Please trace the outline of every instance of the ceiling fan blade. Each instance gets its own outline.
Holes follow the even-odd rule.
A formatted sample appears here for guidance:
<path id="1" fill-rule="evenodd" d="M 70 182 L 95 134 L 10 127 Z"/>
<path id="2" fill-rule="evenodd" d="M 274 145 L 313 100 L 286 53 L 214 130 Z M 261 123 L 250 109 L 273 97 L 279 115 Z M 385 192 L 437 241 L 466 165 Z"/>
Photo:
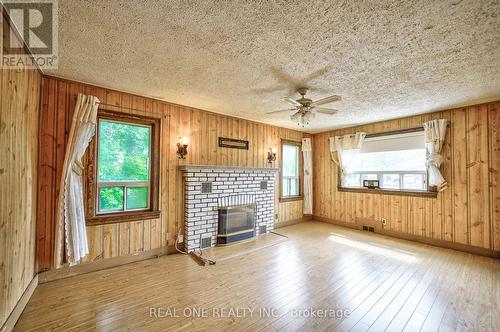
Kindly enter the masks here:
<path id="1" fill-rule="evenodd" d="M 297 107 L 303 106 L 300 103 L 290 97 L 283 97 L 282 96 L 281 101 L 291 104 L 293 106 L 299 106 Z"/>
<path id="2" fill-rule="evenodd" d="M 297 109 L 293 108 L 291 109 L 286 109 L 271 111 L 264 114 L 273 114 L 277 113 L 286 112 L 294 111 Z"/>
<path id="3" fill-rule="evenodd" d="M 312 109 L 314 110 L 318 113 L 326 114 L 330 115 L 334 115 L 334 114 L 338 113 L 338 110 L 334 109 L 322 108 L 316 107 Z"/>
<path id="4" fill-rule="evenodd" d="M 316 106 L 325 104 L 341 100 L 341 97 L 337 95 L 334 95 L 332 96 L 320 99 L 311 103 L 311 106 Z"/>

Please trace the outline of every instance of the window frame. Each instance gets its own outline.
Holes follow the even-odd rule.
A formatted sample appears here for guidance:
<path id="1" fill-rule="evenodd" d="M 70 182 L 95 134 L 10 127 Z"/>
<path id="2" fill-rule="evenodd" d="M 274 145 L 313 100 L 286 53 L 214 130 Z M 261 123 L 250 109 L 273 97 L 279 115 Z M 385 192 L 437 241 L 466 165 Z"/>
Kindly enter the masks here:
<path id="1" fill-rule="evenodd" d="M 149 179 L 147 187 L 149 188 L 148 203 L 148 207 L 144 209 L 126 209 L 126 193 L 127 187 L 134 187 L 138 186 L 143 187 L 146 181 L 140 182 L 108 182 L 104 186 L 97 181 L 98 163 L 98 152 L 99 127 L 96 128 L 96 133 L 87 151 L 86 178 L 84 189 L 86 193 L 86 225 L 95 225 L 126 222 L 159 218 L 160 214 L 159 205 L 159 176 L 160 166 L 159 162 L 160 144 L 160 119 L 132 114 L 128 114 L 99 108 L 98 112 L 97 121 L 97 127 L 102 120 L 114 122 L 150 127 L 150 150 Z M 100 188 L 112 186 L 113 183 L 125 188 L 124 189 L 124 210 L 98 212 L 99 200 L 98 192 Z"/>
<path id="2" fill-rule="evenodd" d="M 127 122 L 115 119 L 111 120 L 104 117 L 98 117 L 97 121 L 96 136 L 95 134 L 97 147 L 96 152 L 96 173 L 99 169 L 99 146 L 100 126 L 100 122 L 103 121 L 121 124 L 150 128 L 149 137 L 149 155 L 148 172 L 149 180 L 145 181 L 102 181 L 101 183 L 96 175 L 96 193 L 95 197 L 96 215 L 102 215 L 112 213 L 121 213 L 135 211 L 145 211 L 149 210 L 151 202 L 151 195 L 148 195 L 146 208 L 128 209 L 127 206 L 127 189 L 135 187 L 148 187 L 148 193 L 151 193 L 151 187 L 152 165 L 151 154 L 153 146 L 153 126 L 134 122 Z M 123 209 L 116 209 L 100 212 L 100 189 L 110 187 L 123 187 Z"/>
<path id="3" fill-rule="evenodd" d="M 408 170 L 410 171 L 360 171 L 349 173 L 349 175 L 354 174 L 360 174 L 360 182 L 362 175 L 373 174 L 377 176 L 377 179 L 380 183 L 380 185 L 383 185 L 383 175 L 398 175 L 399 179 L 400 189 L 395 190 L 417 190 L 424 191 L 427 189 L 415 189 L 403 188 L 404 180 L 404 175 L 424 175 L 424 187 L 428 189 L 427 178 L 427 171 L 414 171 Z M 359 187 L 344 187 L 347 188 L 364 188 L 361 182 Z M 396 188 L 379 188 L 386 190 L 393 190 Z"/>
<path id="4" fill-rule="evenodd" d="M 302 181 L 303 175 L 302 177 L 303 169 L 303 159 L 301 156 L 301 149 L 302 145 L 301 141 L 297 141 L 285 139 L 281 139 L 280 154 L 280 190 L 279 201 L 282 202 L 302 200 L 303 198 L 303 185 Z M 283 196 L 283 181 L 284 175 L 283 177 L 284 172 L 283 170 L 284 166 L 283 159 L 283 146 L 288 145 L 296 146 L 298 149 L 298 187 L 299 185 L 298 195 L 288 196 Z"/>
<path id="5" fill-rule="evenodd" d="M 343 187 L 341 184 L 341 171 L 339 166 L 337 166 L 337 171 L 338 175 L 337 180 L 337 190 L 343 192 L 373 193 L 393 195 L 412 196 L 437 197 L 437 192 L 436 188 L 428 186 L 428 171 L 425 171 L 425 175 L 424 179 L 426 187 L 424 190 L 408 189 L 402 189 L 384 188 L 372 189 L 361 187 Z M 421 126 L 406 129 L 367 134 L 366 138 L 394 135 L 422 131 L 425 129 Z M 377 174 L 378 179 L 380 180 L 378 173 L 382 174 L 400 174 L 400 184 L 405 173 L 406 174 L 421 174 L 424 172 L 412 171 L 382 171 L 378 172 L 372 171 L 363 171 L 354 173 L 359 174 Z"/>

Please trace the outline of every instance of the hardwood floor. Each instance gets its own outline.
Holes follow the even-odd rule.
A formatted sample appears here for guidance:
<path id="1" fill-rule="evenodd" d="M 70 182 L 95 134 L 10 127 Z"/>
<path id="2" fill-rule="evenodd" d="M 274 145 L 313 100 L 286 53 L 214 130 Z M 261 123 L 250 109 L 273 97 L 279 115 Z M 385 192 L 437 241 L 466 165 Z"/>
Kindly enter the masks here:
<path id="1" fill-rule="evenodd" d="M 214 266 L 201 267 L 186 255 L 171 255 L 39 285 L 16 326 L 17 331 L 42 330 L 169 330 L 256 331 L 306 331 L 310 330 L 341 331 L 436 331 L 469 330 L 500 331 L 500 261 L 493 259 L 352 230 L 324 223 L 308 222 L 278 229 L 279 233 L 287 235 L 289 239 L 266 248 L 219 262 Z"/>

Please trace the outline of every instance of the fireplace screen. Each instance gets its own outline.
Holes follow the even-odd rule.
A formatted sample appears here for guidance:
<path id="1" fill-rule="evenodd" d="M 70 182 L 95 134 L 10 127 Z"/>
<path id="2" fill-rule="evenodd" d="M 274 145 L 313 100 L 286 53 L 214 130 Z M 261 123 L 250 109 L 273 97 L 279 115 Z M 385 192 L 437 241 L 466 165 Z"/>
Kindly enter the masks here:
<path id="1" fill-rule="evenodd" d="M 245 205 L 241 206 L 231 206 L 223 208 L 219 208 L 218 223 L 218 227 L 217 244 L 226 244 L 250 238 L 255 236 L 255 230 L 254 211 L 255 205 Z"/>

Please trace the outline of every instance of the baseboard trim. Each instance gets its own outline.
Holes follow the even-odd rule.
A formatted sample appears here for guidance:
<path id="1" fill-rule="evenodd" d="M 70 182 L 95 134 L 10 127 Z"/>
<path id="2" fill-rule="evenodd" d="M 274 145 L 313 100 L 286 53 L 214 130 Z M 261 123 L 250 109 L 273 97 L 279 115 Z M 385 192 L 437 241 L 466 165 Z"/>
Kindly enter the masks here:
<path id="1" fill-rule="evenodd" d="M 350 223 L 339 221 L 332 219 L 327 218 L 318 216 L 313 216 L 313 220 L 322 222 L 334 224 L 338 226 L 341 226 L 349 228 L 358 230 L 362 230 L 362 226 L 352 223 Z"/>
<path id="2" fill-rule="evenodd" d="M 304 214 L 302 220 L 305 221 L 312 221 L 313 219 L 313 215 L 311 214 Z"/>
<path id="3" fill-rule="evenodd" d="M 274 229 L 276 229 L 293 225 L 300 223 L 304 221 L 302 218 L 298 218 L 300 219 L 296 219 L 288 221 L 276 223 L 274 225 Z"/>
<path id="4" fill-rule="evenodd" d="M 37 286 L 39 281 L 38 274 L 36 274 L 30 282 L 25 290 L 23 294 L 10 314 L 5 322 L 0 329 L 1 332 L 9 332 L 13 330 L 15 325 L 20 317 L 26 306 L 33 294 Z"/>
<path id="5" fill-rule="evenodd" d="M 415 235 L 385 230 L 375 226 L 375 233 L 378 234 L 410 241 L 422 243 L 430 245 L 474 254 L 493 258 L 500 259 L 500 251 L 493 250 L 485 248 L 477 247 L 443 240 L 427 238 L 422 236 Z M 312 220 L 334 224 L 340 226 L 358 230 L 362 230 L 362 226 L 357 224 L 344 222 L 322 217 L 318 216 L 314 216 Z"/>
<path id="6" fill-rule="evenodd" d="M 164 255 L 176 253 L 177 252 L 174 246 L 169 246 L 167 247 L 158 248 L 151 250 L 131 255 L 109 258 L 94 262 L 85 263 L 71 267 L 67 266 L 58 269 L 54 269 L 42 272 L 39 273 L 39 283 L 41 284 L 78 275 L 107 269 L 135 262 L 159 257 Z"/>

